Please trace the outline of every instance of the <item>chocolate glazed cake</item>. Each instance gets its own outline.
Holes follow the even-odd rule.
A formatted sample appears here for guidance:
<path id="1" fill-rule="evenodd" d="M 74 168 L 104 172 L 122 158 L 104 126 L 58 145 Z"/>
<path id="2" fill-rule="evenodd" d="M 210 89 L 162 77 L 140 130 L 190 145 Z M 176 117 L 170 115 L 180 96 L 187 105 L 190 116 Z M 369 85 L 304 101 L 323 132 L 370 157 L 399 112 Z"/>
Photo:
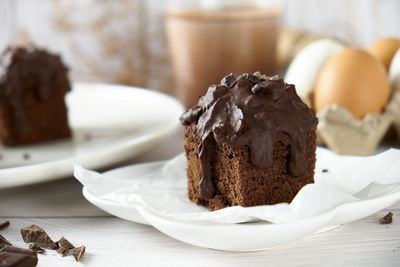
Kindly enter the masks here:
<path id="1" fill-rule="evenodd" d="M 188 195 L 192 201 L 209 209 L 214 210 L 237 205 L 246 207 L 284 202 L 290 202 L 304 185 L 314 182 L 317 119 L 313 110 L 309 109 L 298 96 L 293 85 L 287 84 L 277 76 L 268 77 L 257 72 L 253 74 L 243 74 L 236 79 L 232 74 L 224 78 L 220 85 L 212 85 L 205 96 L 201 97 L 197 105 L 182 115 L 181 121 L 184 126 L 184 147 L 187 159 Z"/>
<path id="2" fill-rule="evenodd" d="M 0 79 L 0 140 L 5 145 L 12 146 L 32 143 L 68 137 L 71 135 L 68 125 L 67 111 L 64 99 L 65 94 L 70 90 L 70 87 L 67 75 L 68 70 L 64 65 L 58 55 L 54 55 L 49 53 L 44 50 L 32 48 L 23 48 L 7 49 L 1 58 L 0 73 L 3 72 Z"/>

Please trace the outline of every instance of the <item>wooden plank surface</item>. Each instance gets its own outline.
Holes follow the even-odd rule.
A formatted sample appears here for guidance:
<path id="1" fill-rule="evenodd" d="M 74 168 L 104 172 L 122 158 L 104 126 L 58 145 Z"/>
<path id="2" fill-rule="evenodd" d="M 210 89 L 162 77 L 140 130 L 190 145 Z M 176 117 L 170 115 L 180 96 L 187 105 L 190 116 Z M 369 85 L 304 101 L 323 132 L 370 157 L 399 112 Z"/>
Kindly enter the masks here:
<path id="1" fill-rule="evenodd" d="M 93 206 L 82 197 L 80 183 L 72 178 L 68 178 L 43 184 L 0 190 L 0 221 L 10 220 L 12 226 L 0 232 L 15 245 L 26 246 L 22 241 L 19 231 L 21 227 L 32 224 L 36 224 L 44 228 L 53 239 L 57 240 L 63 235 L 76 245 L 86 245 L 87 253 L 80 263 L 76 263 L 72 257 L 63 258 L 51 251 L 39 256 L 39 267 L 90 266 L 245 266 L 400 266 L 400 203 L 365 219 L 342 226 L 326 233 L 316 234 L 285 246 L 264 251 L 243 253 L 232 253 L 194 247 L 175 240 L 163 234 L 151 227 L 122 220 L 109 215 Z M 165 144 L 131 161 L 136 162 L 165 159 L 181 151 L 180 133 Z M 389 211 L 394 213 L 394 222 L 389 225 L 380 225 L 377 220 Z"/>

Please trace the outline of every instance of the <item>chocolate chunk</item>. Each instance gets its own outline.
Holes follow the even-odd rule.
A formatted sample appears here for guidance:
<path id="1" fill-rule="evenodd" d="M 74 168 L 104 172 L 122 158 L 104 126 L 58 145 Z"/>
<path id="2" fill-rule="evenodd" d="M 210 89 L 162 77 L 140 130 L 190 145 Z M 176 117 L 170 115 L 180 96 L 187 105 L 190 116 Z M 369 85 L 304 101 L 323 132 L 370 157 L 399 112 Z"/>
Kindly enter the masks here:
<path id="1" fill-rule="evenodd" d="M 199 115 L 202 111 L 202 109 L 199 105 L 198 107 L 191 109 L 187 112 L 181 115 L 180 120 L 184 125 L 185 125 L 189 124 L 198 119 Z"/>
<path id="2" fill-rule="evenodd" d="M 382 224 L 388 224 L 392 223 L 393 219 L 392 218 L 393 214 L 394 213 L 390 212 L 388 214 L 383 217 L 379 219 L 379 222 Z"/>
<path id="3" fill-rule="evenodd" d="M 19 247 L 6 246 L 0 250 L 0 266 L 5 267 L 32 267 L 36 266 L 38 261 L 37 254 L 33 251 L 29 249 L 17 248 Z"/>
<path id="4" fill-rule="evenodd" d="M 81 247 L 74 248 L 70 250 L 70 253 L 73 255 L 77 262 L 79 262 L 83 255 L 84 255 L 85 251 L 85 246 L 79 246 Z"/>
<path id="5" fill-rule="evenodd" d="M 44 248 L 51 249 L 57 249 L 57 246 L 55 242 L 51 240 L 51 239 L 44 230 L 36 225 L 30 225 L 32 226 L 28 226 L 21 229 L 21 234 L 25 243 L 34 243 L 39 246 Z"/>
<path id="6" fill-rule="evenodd" d="M 56 251 L 64 257 L 67 256 L 68 251 L 71 249 L 75 248 L 68 240 L 63 237 L 58 241 L 56 243 L 58 247 Z"/>
<path id="7" fill-rule="evenodd" d="M 11 246 L 11 243 L 4 237 L 0 234 L 0 248 L 2 248 L 8 245 L 9 246 Z"/>
<path id="8" fill-rule="evenodd" d="M 279 80 L 280 79 L 279 75 L 275 75 L 271 77 L 270 76 L 269 80 L 274 81 L 275 80 Z"/>
<path id="9" fill-rule="evenodd" d="M 251 89 L 252 93 L 255 94 L 259 93 L 263 88 L 258 84 L 255 84 Z"/>
<path id="10" fill-rule="evenodd" d="M 257 83 L 259 81 L 259 77 L 258 77 L 255 75 L 247 73 L 244 73 L 243 76 L 244 78 L 254 83 Z"/>
<path id="11" fill-rule="evenodd" d="M 61 247 L 56 250 L 57 252 L 58 253 L 63 257 L 67 256 L 67 254 L 69 250 L 64 247 Z"/>
<path id="12" fill-rule="evenodd" d="M 235 84 L 236 80 L 235 75 L 234 77 L 233 73 L 230 73 L 230 74 L 226 76 L 222 79 L 221 84 L 229 88 L 233 86 Z"/>
<path id="13" fill-rule="evenodd" d="M 328 171 L 328 169 L 324 169 L 323 168 L 322 173 L 327 173 Z"/>
<path id="14" fill-rule="evenodd" d="M 260 79 L 264 78 L 263 77 L 263 75 L 258 71 L 257 71 L 252 74 Z"/>
<path id="15" fill-rule="evenodd" d="M 0 230 L 2 230 L 6 228 L 11 224 L 9 223 L 11 222 L 7 221 L 1 224 L 0 225 Z"/>
<path id="16" fill-rule="evenodd" d="M 35 244 L 30 244 L 29 249 L 30 249 L 36 252 L 37 253 L 41 253 L 39 254 L 45 253 L 45 250 L 39 246 Z"/>

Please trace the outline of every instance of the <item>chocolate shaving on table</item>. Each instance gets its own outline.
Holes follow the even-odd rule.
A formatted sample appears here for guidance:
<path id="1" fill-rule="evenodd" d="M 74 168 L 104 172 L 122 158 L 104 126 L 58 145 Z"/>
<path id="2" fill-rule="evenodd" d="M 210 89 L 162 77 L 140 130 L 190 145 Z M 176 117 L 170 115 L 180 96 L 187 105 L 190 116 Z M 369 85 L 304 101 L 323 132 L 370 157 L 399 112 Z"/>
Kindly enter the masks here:
<path id="1" fill-rule="evenodd" d="M 45 253 L 45 250 L 36 244 L 32 243 L 34 244 L 30 244 L 29 249 L 30 249 L 36 252 L 37 253 L 41 253 L 39 254 Z"/>
<path id="2" fill-rule="evenodd" d="M 5 222 L 0 224 L 0 230 L 6 229 L 10 224 L 10 222 L 9 221 L 5 221 Z"/>
<path id="3" fill-rule="evenodd" d="M 62 237 L 61 238 L 60 240 L 56 242 L 57 246 L 58 246 L 57 251 L 60 254 L 64 257 L 68 255 L 67 254 L 71 249 L 75 248 L 66 238 Z"/>
<path id="4" fill-rule="evenodd" d="M 4 237 L 0 234 L 0 248 L 2 248 L 8 245 L 9 246 L 13 245 Z"/>
<path id="5" fill-rule="evenodd" d="M 21 234 L 25 243 L 34 243 L 39 246 L 43 248 L 51 249 L 56 250 L 57 246 L 55 242 L 51 240 L 51 239 L 44 230 L 36 225 L 30 225 L 32 226 L 27 226 L 22 228 L 21 230 Z"/>
<path id="6" fill-rule="evenodd" d="M 379 222 L 382 224 L 388 224 L 392 223 L 393 219 L 393 217 L 392 219 L 393 214 L 394 213 L 390 212 L 388 214 L 383 217 L 379 219 Z"/>
<path id="7" fill-rule="evenodd" d="M 81 247 L 74 248 L 70 250 L 71 255 L 73 255 L 76 261 L 79 262 L 83 255 L 84 255 L 85 251 L 85 246 L 79 246 Z"/>
<path id="8" fill-rule="evenodd" d="M 38 260 L 36 252 L 33 251 L 29 249 L 27 249 L 16 247 L 11 246 L 7 246 L 1 249 L 0 250 L 0 266 L 5 267 L 17 266 L 20 267 L 33 267 L 37 265 Z"/>

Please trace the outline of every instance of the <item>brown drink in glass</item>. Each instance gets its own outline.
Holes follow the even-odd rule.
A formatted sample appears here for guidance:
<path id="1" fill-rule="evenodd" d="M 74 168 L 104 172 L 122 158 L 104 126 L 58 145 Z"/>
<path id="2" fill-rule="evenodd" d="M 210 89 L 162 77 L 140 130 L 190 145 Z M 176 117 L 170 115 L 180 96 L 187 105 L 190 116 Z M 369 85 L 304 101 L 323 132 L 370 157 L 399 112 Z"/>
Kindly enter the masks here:
<path id="1" fill-rule="evenodd" d="M 247 72 L 252 73 L 256 71 L 273 76 L 276 72 L 275 54 L 278 28 L 281 10 L 279 5 L 267 7 L 254 4 L 250 5 L 240 5 L 235 6 L 205 9 L 198 8 L 188 9 L 167 10 L 166 21 L 168 40 L 174 71 L 178 98 L 189 108 L 197 103 L 199 96 L 203 95 L 211 84 L 219 83 L 222 77 L 232 72 L 236 74 Z M 253 1 L 232 1 L 236 3 L 248 3 Z"/>

